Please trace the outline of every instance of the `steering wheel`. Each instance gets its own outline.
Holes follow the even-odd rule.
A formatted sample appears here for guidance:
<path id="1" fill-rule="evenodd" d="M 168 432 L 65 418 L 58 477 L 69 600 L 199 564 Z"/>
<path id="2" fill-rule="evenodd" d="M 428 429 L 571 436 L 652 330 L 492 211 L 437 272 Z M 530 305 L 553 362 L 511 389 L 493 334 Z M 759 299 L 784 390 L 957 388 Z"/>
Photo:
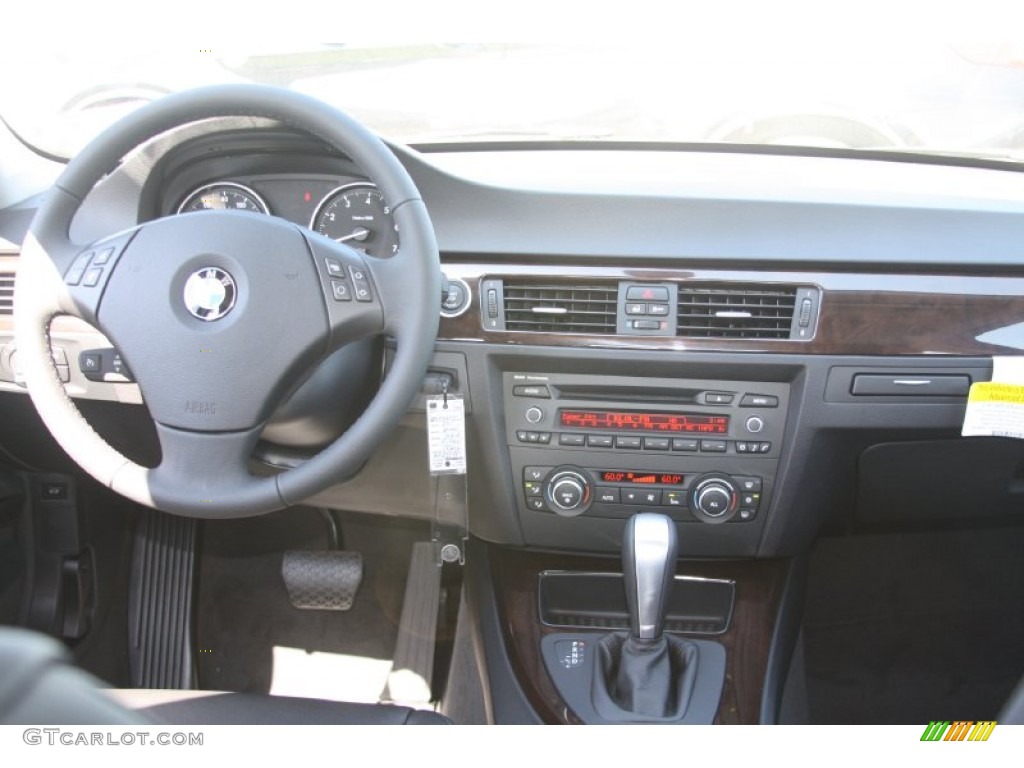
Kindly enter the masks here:
<path id="1" fill-rule="evenodd" d="M 96 480 L 138 503 L 177 514 L 207 518 L 247 517 L 295 504 L 353 474 L 400 419 L 419 386 L 431 358 L 439 320 L 440 261 L 429 215 L 409 174 L 380 139 L 346 115 L 307 96 L 263 85 L 214 86 L 168 96 L 136 111 L 98 137 L 67 166 L 37 212 L 21 251 L 15 293 L 16 342 L 28 391 L 47 428 L 67 453 Z M 400 231 L 401 249 L 390 259 L 376 259 L 278 218 L 241 212 L 195 213 L 152 221 L 84 246 L 70 242 L 71 221 L 91 188 L 135 147 L 166 131 L 194 121 L 227 116 L 267 117 L 317 137 L 351 158 L 382 189 Z M 397 341 L 393 364 L 373 400 L 344 434 L 302 465 L 283 473 L 259 477 L 248 472 L 248 460 L 263 427 L 275 407 L 312 366 L 346 343 L 374 334 L 389 334 Z M 89 426 L 63 388 L 52 361 L 48 333 L 50 320 L 60 314 L 78 317 L 100 330 L 116 346 L 140 387 L 156 427 L 163 457 L 156 468 L 141 467 L 112 448 Z"/>

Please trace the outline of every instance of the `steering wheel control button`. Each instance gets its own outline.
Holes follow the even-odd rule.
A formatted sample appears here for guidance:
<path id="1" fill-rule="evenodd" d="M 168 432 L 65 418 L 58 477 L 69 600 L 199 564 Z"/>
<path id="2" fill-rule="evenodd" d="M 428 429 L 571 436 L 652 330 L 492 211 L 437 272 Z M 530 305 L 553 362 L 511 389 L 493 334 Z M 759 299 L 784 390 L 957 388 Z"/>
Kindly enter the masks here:
<path id="1" fill-rule="evenodd" d="M 770 395 L 752 394 L 745 394 L 740 402 L 740 407 L 745 408 L 759 407 L 768 408 L 778 408 L 778 397 Z"/>
<path id="2" fill-rule="evenodd" d="M 68 270 L 65 276 L 65 283 L 69 285 L 78 285 L 81 281 L 87 268 L 94 256 L 94 252 L 90 251 L 77 256 Z"/>
<path id="3" fill-rule="evenodd" d="M 213 322 L 226 316 L 234 306 L 237 296 L 237 288 L 233 277 L 226 271 L 217 267 L 209 266 L 193 272 L 186 281 L 184 288 L 184 300 L 186 308 L 192 316 L 205 322 Z"/>
<path id="4" fill-rule="evenodd" d="M 109 247 L 97 252 L 91 263 L 95 266 L 102 266 L 108 264 L 114 253 L 114 247 Z"/>
<path id="5" fill-rule="evenodd" d="M 95 287 L 100 281 L 102 277 L 103 269 L 94 267 L 87 270 L 81 284 L 87 287 Z"/>
<path id="6" fill-rule="evenodd" d="M 134 383 L 134 378 L 117 350 L 111 349 L 83 351 L 79 356 L 79 367 L 84 376 L 90 381 L 114 383 Z"/>
<path id="7" fill-rule="evenodd" d="M 342 264 L 336 260 L 328 258 L 325 258 L 325 266 L 329 275 L 332 277 L 337 277 L 339 276 L 344 277 L 344 268 Z"/>
<path id="8" fill-rule="evenodd" d="M 355 267 L 349 267 L 350 275 L 352 279 L 354 295 L 357 301 L 364 302 L 372 301 L 372 295 L 368 278 L 364 269 Z"/>
<path id="9" fill-rule="evenodd" d="M 760 416 L 752 416 L 746 419 L 745 426 L 748 432 L 755 434 L 762 432 L 765 427 L 765 422 Z"/>
<path id="10" fill-rule="evenodd" d="M 331 280 L 332 295 L 335 301 L 352 301 L 352 291 L 347 282 L 340 280 Z"/>
<path id="11" fill-rule="evenodd" d="M 97 352 L 81 352 L 79 358 L 79 366 L 82 372 L 89 380 L 96 381 L 102 381 L 102 355 Z"/>

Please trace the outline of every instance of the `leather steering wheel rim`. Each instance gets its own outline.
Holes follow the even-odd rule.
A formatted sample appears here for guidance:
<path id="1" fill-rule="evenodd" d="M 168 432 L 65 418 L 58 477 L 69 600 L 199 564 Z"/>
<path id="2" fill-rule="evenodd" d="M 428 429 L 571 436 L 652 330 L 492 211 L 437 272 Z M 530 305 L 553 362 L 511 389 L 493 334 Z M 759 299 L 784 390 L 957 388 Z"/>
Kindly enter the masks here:
<path id="1" fill-rule="evenodd" d="M 15 337 L 27 389 L 47 428 L 65 451 L 98 482 L 143 505 L 193 517 L 226 518 L 260 514 L 293 505 L 353 474 L 398 422 L 419 387 L 433 353 L 439 319 L 440 259 L 429 216 L 410 175 L 378 137 L 338 110 L 309 97 L 269 86 L 235 85 L 204 88 L 167 96 L 129 115 L 89 144 L 65 169 L 37 212 L 22 248 L 15 288 Z M 391 259 L 374 259 L 282 220 L 241 213 L 197 213 L 149 222 L 84 247 L 70 241 L 70 223 L 90 190 L 131 151 L 161 133 L 203 119 L 235 116 L 269 118 L 317 137 L 346 155 L 380 187 L 400 231 L 401 248 Z M 298 374 L 348 341 L 381 332 L 396 339 L 396 351 L 389 372 L 373 400 L 343 435 L 299 467 L 268 477 L 248 473 L 248 456 L 275 400 Z M 66 313 L 93 323 L 117 347 L 135 374 L 156 423 L 164 460 L 152 470 L 134 463 L 106 443 L 86 422 L 60 382 L 51 357 L 48 328 L 53 318 Z M 180 286 L 191 278 L 233 273 L 233 314 L 214 323 L 186 313 Z M 310 334 L 289 344 L 272 345 L 281 358 L 254 386 L 229 370 L 262 334 L 293 326 Z M 116 250 L 94 291 L 70 278 L 76 267 L 111 247 Z M 337 282 L 370 288 L 368 299 L 338 301 Z M 153 349 L 157 342 L 181 355 L 164 366 Z M 279 299 L 285 308 L 275 317 L 264 311 Z M 208 363 L 222 353 L 224 364 Z"/>

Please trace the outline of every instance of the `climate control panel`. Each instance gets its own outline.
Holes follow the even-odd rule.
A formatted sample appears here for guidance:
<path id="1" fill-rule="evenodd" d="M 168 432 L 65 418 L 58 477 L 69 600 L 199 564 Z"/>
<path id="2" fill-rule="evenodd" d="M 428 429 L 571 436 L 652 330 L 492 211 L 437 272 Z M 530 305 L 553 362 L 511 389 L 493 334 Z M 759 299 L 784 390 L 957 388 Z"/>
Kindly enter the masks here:
<path id="1" fill-rule="evenodd" d="M 760 507 L 764 483 L 762 477 L 729 475 L 721 472 L 700 472 L 689 474 L 674 472 L 651 472 L 584 468 L 573 465 L 553 466 L 526 466 L 523 470 L 522 488 L 528 509 L 538 512 L 548 512 L 564 517 L 627 517 L 642 511 L 665 513 L 681 522 L 700 522 L 710 524 L 733 522 L 750 522 L 756 519 Z"/>

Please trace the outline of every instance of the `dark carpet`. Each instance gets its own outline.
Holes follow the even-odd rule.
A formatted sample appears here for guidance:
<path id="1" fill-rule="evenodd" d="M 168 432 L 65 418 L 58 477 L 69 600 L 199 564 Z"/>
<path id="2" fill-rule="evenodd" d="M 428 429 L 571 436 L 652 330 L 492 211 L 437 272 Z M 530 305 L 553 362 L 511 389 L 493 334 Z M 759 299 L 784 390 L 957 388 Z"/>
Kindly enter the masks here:
<path id="1" fill-rule="evenodd" d="M 993 720 L 1024 671 L 1024 528 L 858 536 L 822 539 L 813 551 L 804 626 L 810 722 L 828 724 L 926 724 L 932 720 Z"/>
<path id="2" fill-rule="evenodd" d="M 300 508 L 243 520 L 205 522 L 202 530 L 197 622 L 196 626 L 200 688 L 249 692 L 269 692 L 272 676 L 272 654 L 275 646 L 390 660 L 394 648 L 412 545 L 416 541 L 429 539 L 429 525 L 391 518 L 344 514 L 342 529 L 344 548 L 363 552 L 364 578 L 351 611 L 342 612 L 295 609 L 290 603 L 280 574 L 282 553 L 286 549 L 327 549 L 327 527 L 314 509 Z"/>

